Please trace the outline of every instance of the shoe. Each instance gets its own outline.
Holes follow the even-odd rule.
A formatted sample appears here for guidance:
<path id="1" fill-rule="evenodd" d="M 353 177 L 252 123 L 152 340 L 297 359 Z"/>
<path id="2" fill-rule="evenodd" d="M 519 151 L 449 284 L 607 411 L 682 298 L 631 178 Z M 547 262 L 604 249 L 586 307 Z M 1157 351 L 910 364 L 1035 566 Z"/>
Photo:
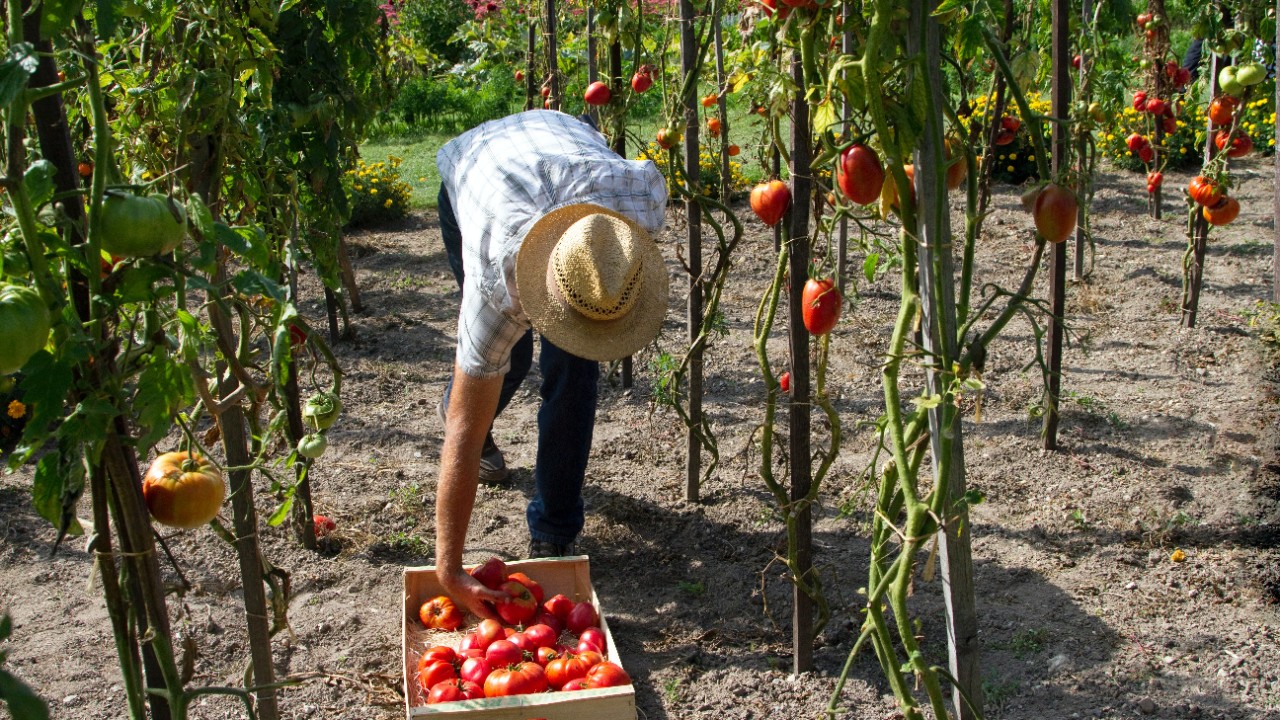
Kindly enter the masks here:
<path id="1" fill-rule="evenodd" d="M 490 431 L 486 436 L 481 455 L 479 475 L 480 483 L 492 484 L 501 482 L 508 477 L 509 471 L 505 463 L 505 459 L 501 451 L 497 446 Z M 446 408 L 444 395 L 437 405 L 437 414 L 442 423 L 446 423 Z"/>
<path id="2" fill-rule="evenodd" d="M 489 484 L 501 482 L 507 478 L 509 474 L 503 454 L 494 441 L 491 433 L 487 433 L 485 440 L 480 461 L 479 480 L 483 483 Z"/>
<path id="3" fill-rule="evenodd" d="M 536 540 L 531 540 L 529 545 L 528 556 L 530 559 L 535 558 L 548 558 L 572 556 L 577 554 L 576 550 L 575 543 L 571 542 L 562 544 Z"/>

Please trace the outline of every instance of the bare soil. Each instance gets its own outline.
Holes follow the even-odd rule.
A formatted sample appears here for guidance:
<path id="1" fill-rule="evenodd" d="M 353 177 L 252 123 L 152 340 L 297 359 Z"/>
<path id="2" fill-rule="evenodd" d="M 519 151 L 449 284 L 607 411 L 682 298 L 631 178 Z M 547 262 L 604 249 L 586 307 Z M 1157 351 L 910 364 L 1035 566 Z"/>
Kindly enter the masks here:
<path id="1" fill-rule="evenodd" d="M 1105 173 L 1093 208 L 1096 252 L 1089 281 L 1067 288 L 1072 345 L 1066 350 L 1060 451 L 1042 452 L 1036 408 L 1042 393 L 1031 324 L 1019 319 L 989 348 L 980 421 L 970 412 L 964 425 L 969 482 L 988 497 L 973 513 L 975 576 L 989 718 L 1280 718 L 1280 474 L 1274 361 L 1248 320 L 1271 286 L 1273 172 L 1268 158 L 1240 164 L 1242 217 L 1212 235 L 1198 327 L 1184 330 L 1178 322 L 1185 218 L 1180 191 L 1190 176 L 1170 173 L 1164 220 L 1149 219 L 1139 176 Z M 752 218 L 725 296 L 727 333 L 708 352 L 705 403 L 718 436 L 723 460 L 696 503 L 685 502 L 685 430 L 671 410 L 654 409 L 652 349 L 637 357 L 635 387 L 623 390 L 615 374 L 604 380 L 586 494 L 588 521 L 581 543 L 644 719 L 817 718 L 827 706 L 860 622 L 858 590 L 865 580 L 870 497 L 864 474 L 883 400 L 877 371 L 898 304 L 895 274 L 865 283 L 833 336 L 829 388 L 846 430 L 838 459 L 825 481 L 814 529 L 815 554 L 835 616 L 819 639 L 815 672 L 792 676 L 790 587 L 782 575 L 783 525 L 760 477 L 753 432 L 761 421 L 763 389 L 750 344 L 753 310 L 773 268 L 772 235 Z M 313 476 L 316 506 L 339 526 L 319 554 L 298 549 L 286 528 L 262 528 L 265 555 L 292 578 L 291 631 L 276 637 L 277 670 L 300 682 L 280 693 L 283 717 L 376 720 L 401 718 L 401 570 L 432 562 L 434 492 L 442 433 L 435 406 L 451 366 L 458 294 L 444 258 L 435 213 L 421 213 L 396 226 L 350 237 L 366 312 L 353 317 L 354 338 L 335 346 L 345 372 L 345 411 Z M 0 603 L 17 622 L 7 667 L 47 697 L 58 719 L 120 718 L 126 714 L 110 626 L 81 540 L 48 557 L 55 533 L 29 507 L 30 472 L 0 478 Z M 238 567 L 230 548 L 206 530 L 164 533 L 191 589 L 172 603 L 175 627 L 200 650 L 194 664 L 196 684 L 240 685 L 247 657 Z M 528 542 L 523 511 L 531 491 L 537 371 L 495 427 L 513 473 L 508 482 L 480 489 L 469 540 L 469 560 L 522 557 Z M 1012 187 L 1000 187 L 979 248 L 978 280 L 1012 288 L 1031 255 L 1031 224 Z M 898 716 L 872 654 L 863 652 L 837 702 L 849 718 L 880 720 Z M 940 663 L 946 658 L 939 581 L 920 578 L 913 597 L 927 651 Z M 677 277 L 661 348 L 679 353 L 686 282 Z M 243 710 L 227 698 L 205 698 L 192 711 L 196 718 L 243 718 Z M 666 241 L 681 242 L 683 221 L 673 209 Z M 776 366 L 786 362 L 781 328 L 772 349 Z M 323 317 L 315 286 L 304 312 Z M 261 487 L 258 508 L 274 508 L 275 499 Z"/>

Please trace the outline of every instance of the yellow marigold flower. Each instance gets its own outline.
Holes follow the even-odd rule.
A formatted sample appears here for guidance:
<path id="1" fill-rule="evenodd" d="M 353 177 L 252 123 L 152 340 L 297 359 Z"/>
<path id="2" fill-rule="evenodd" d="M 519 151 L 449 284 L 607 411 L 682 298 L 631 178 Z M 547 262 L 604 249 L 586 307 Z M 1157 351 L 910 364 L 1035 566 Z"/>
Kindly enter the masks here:
<path id="1" fill-rule="evenodd" d="M 1018 157 L 1016 153 L 1011 153 L 1008 159 L 1012 161 L 1018 159 Z"/>
<path id="2" fill-rule="evenodd" d="M 1034 154 L 1030 155 L 1029 154 L 1028 160 L 1032 162 L 1034 162 L 1036 158 L 1035 158 Z"/>
<path id="3" fill-rule="evenodd" d="M 1016 169 L 1013 165 L 1009 165 L 1006 167 L 1007 171 L 1012 172 Z"/>
<path id="4" fill-rule="evenodd" d="M 1181 548 L 1177 548 L 1171 553 L 1170 560 L 1175 563 L 1179 563 L 1183 562 L 1187 559 L 1187 555 Z"/>
<path id="5" fill-rule="evenodd" d="M 24 403 L 16 399 L 13 399 L 8 406 L 7 413 L 10 418 L 15 419 L 19 419 L 25 416 L 27 409 Z"/>
<path id="6" fill-rule="evenodd" d="M 369 192 L 370 192 L 371 195 L 377 195 L 378 193 L 378 189 L 376 188 L 370 188 Z"/>
<path id="7" fill-rule="evenodd" d="M 363 190 L 363 186 L 359 184 L 354 184 L 352 188 L 356 191 L 361 191 Z"/>
<path id="8" fill-rule="evenodd" d="M 384 208 L 390 209 L 393 205 L 393 200 L 389 198 L 383 204 Z"/>

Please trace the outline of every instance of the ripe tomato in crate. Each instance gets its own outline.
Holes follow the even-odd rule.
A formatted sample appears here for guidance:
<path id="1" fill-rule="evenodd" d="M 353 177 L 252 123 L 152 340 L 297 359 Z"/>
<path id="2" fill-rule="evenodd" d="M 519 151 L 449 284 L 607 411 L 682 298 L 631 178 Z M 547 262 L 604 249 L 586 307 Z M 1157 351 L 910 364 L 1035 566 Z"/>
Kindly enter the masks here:
<path id="1" fill-rule="evenodd" d="M 404 601 L 402 657 L 407 719 L 434 717 L 455 717 L 461 720 L 529 720 L 534 717 L 549 720 L 636 720 L 634 688 L 631 684 L 615 686 L 428 704 L 416 678 L 420 655 L 429 647 L 436 645 L 459 645 L 468 629 L 476 626 L 477 618 L 468 615 L 462 628 L 453 632 L 425 629 L 418 618 L 423 603 L 443 593 L 433 566 L 404 569 Z M 547 598 L 562 594 L 575 603 L 589 601 L 599 615 L 599 628 L 604 634 L 610 661 L 624 667 L 607 623 L 608 609 L 602 607 L 591 583 L 588 557 L 515 561 L 506 564 L 507 573 L 523 573 L 540 584 Z"/>

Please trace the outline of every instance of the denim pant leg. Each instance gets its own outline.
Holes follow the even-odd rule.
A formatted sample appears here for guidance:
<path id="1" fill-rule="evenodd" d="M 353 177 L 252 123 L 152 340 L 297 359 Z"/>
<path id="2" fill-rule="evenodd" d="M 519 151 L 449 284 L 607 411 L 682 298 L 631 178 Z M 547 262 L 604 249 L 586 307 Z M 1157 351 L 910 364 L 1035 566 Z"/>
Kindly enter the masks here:
<path id="1" fill-rule="evenodd" d="M 464 287 L 465 276 L 461 249 L 462 237 L 448 193 L 442 184 L 438 196 L 438 211 L 443 242 L 449 264 L 460 289 Z M 504 377 L 495 417 L 508 405 L 531 368 L 533 351 L 533 331 L 527 331 L 512 349 L 510 368 Z M 444 405 L 447 409 L 452 384 L 452 374 L 444 390 Z"/>
<path id="2" fill-rule="evenodd" d="M 543 376 L 541 391 L 542 404 L 538 414 L 539 437 L 534 475 L 536 493 L 526 509 L 531 539 L 563 545 L 575 541 L 584 524 L 583 483 L 591 446 L 597 403 L 599 364 L 573 355 L 559 348 L 543 336 L 541 340 L 540 368 Z"/>

